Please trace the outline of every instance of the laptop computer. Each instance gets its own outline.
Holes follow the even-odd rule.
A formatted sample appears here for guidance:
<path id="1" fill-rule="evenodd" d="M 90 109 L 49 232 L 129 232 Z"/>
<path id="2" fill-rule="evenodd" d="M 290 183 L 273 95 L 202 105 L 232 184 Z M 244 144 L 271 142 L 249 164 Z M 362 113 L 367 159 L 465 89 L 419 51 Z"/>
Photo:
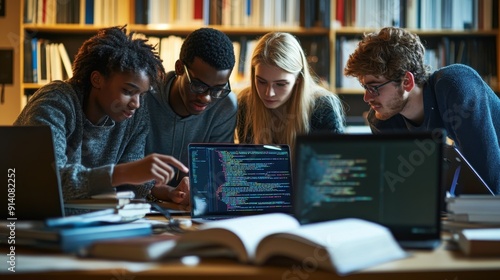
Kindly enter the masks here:
<path id="1" fill-rule="evenodd" d="M 284 213 L 292 213 L 292 186 L 291 157 L 289 145 L 225 144 L 203 143 L 192 143 L 188 145 L 191 210 L 191 217 L 194 222 L 199 222 L 250 215 L 279 212 Z"/>
<path id="2" fill-rule="evenodd" d="M 405 248 L 434 248 L 440 244 L 441 222 L 440 210 L 441 206 L 442 146 L 445 140 L 443 136 L 429 133 L 407 134 L 329 134 L 301 135 L 297 137 L 295 155 L 293 212 L 301 224 L 344 218 L 354 217 L 376 222 L 388 227 L 398 242 Z"/>
<path id="3" fill-rule="evenodd" d="M 50 126 L 0 126 L 0 170 L 4 176 L 0 215 L 2 220 L 42 220 L 54 217 L 61 217 L 65 215 L 64 210 L 61 185 L 55 159 L 52 134 Z"/>
<path id="4" fill-rule="evenodd" d="M 454 196 L 474 194 L 496 195 L 494 193 L 472 166 L 455 146 L 445 145 L 444 150 L 443 164 L 444 180 L 443 186 L 450 196 Z"/>

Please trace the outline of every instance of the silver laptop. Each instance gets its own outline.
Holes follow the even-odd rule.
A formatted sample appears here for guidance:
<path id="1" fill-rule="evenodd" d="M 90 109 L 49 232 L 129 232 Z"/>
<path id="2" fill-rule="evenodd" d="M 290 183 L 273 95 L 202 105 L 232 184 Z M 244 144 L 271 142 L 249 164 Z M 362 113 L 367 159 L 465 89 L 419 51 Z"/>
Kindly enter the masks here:
<path id="1" fill-rule="evenodd" d="M 429 133 L 407 134 L 359 134 L 341 135 L 327 134 L 298 136 L 296 145 L 295 158 L 296 165 L 294 171 L 294 214 L 301 224 L 344 218 L 353 217 L 377 222 L 389 228 L 398 242 L 405 248 L 435 248 L 440 242 L 441 225 L 440 216 L 442 160 L 442 147 L 445 137 Z"/>
<path id="2" fill-rule="evenodd" d="M 189 170 L 191 209 L 192 221 L 199 222 L 250 215 L 276 212 L 291 213 L 292 205 L 292 179 L 290 149 L 288 145 L 269 145 L 192 143 L 188 146 L 189 160 Z"/>
<path id="3" fill-rule="evenodd" d="M 43 220 L 48 218 L 64 216 L 64 211 L 62 193 L 55 157 L 52 134 L 49 126 L 0 126 L 0 170 L 4 173 L 3 192 L 1 206 L 1 220 Z"/>

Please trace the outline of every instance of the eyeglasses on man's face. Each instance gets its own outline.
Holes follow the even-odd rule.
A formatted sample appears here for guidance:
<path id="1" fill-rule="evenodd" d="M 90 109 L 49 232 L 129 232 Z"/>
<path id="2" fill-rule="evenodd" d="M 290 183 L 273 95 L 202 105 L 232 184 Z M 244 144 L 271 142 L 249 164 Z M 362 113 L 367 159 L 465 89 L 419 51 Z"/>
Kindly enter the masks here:
<path id="1" fill-rule="evenodd" d="M 223 98 L 227 96 L 231 91 L 229 80 L 226 86 L 222 87 L 211 87 L 204 83 L 200 81 L 196 80 L 191 80 L 188 69 L 187 69 L 186 65 L 183 65 L 190 85 L 190 89 L 192 93 L 199 94 L 203 94 L 207 92 L 208 91 L 211 97 L 217 99 Z"/>
<path id="2" fill-rule="evenodd" d="M 376 86 L 371 86 L 364 84 L 361 83 L 361 85 L 370 95 L 374 97 L 378 97 L 380 94 L 378 90 L 385 85 L 391 82 L 395 82 L 392 80 L 390 80 L 388 81 Z"/>

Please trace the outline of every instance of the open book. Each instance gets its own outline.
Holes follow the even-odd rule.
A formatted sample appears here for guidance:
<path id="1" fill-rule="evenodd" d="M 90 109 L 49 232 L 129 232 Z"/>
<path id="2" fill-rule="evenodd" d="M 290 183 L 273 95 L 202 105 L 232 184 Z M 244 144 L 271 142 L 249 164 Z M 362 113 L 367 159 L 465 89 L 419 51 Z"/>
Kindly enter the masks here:
<path id="1" fill-rule="evenodd" d="M 88 249 L 88 256 L 126 259 L 141 260 L 157 260 L 165 258 L 190 255 L 211 256 L 225 254 L 219 256 L 234 256 L 241 262 L 262 265 L 274 258 L 286 258 L 301 262 L 311 259 L 320 268 L 336 272 L 341 275 L 382 263 L 406 257 L 406 252 L 401 249 L 388 229 L 378 224 L 358 219 L 346 219 L 323 222 L 301 226 L 294 217 L 284 214 L 275 213 L 236 218 L 212 222 L 202 225 L 199 230 L 187 232 L 176 238 L 167 237 L 156 239 L 149 239 L 151 242 L 132 242 L 124 239 L 122 243 L 116 242 L 104 242 L 96 243 Z M 166 251 L 147 254 L 152 248 L 160 244 Z M 127 254 L 114 257 L 108 253 L 119 249 Z M 144 259 L 136 259 L 140 255 Z"/>

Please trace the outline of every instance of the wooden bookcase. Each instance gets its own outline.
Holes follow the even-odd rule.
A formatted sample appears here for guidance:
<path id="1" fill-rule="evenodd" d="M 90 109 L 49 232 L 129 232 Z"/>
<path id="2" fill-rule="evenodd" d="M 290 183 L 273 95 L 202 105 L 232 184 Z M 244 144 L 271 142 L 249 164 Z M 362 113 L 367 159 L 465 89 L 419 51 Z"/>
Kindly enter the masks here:
<path id="1" fill-rule="evenodd" d="M 208 23 L 201 20 L 185 23 L 172 22 L 152 25 L 148 24 L 140 24 L 136 22 L 137 4 L 149 1 L 139 0 L 110 0 L 120 4 L 126 15 L 121 17 L 121 22 L 112 25 L 120 25 L 127 24 L 128 31 L 138 32 L 152 37 L 166 37 L 172 35 L 184 37 L 192 31 L 202 26 L 208 26 L 224 31 L 233 41 L 254 39 L 270 31 L 280 31 L 289 32 L 297 36 L 301 42 L 315 42 L 314 47 L 304 47 L 312 64 L 317 63 L 315 69 L 332 91 L 340 95 L 351 108 L 347 115 L 359 116 L 368 108 L 361 98 L 363 91 L 359 88 L 342 86 L 339 81 L 342 77 L 343 64 L 339 60 L 339 47 L 342 40 L 355 40 L 360 38 L 364 33 L 378 29 L 379 27 L 354 26 L 352 23 L 340 24 L 338 20 L 342 13 L 338 14 L 339 9 L 351 4 L 355 0 L 281 0 L 285 1 L 297 1 L 298 6 L 295 11 L 300 14 L 300 25 L 257 25 L 247 24 L 233 25 L 212 20 Z M 473 29 L 468 30 L 407 28 L 418 34 L 424 42 L 434 48 L 445 40 L 456 43 L 456 52 L 460 48 L 461 42 L 480 43 L 492 50 L 488 58 L 484 59 L 484 47 L 476 55 L 482 63 L 486 63 L 492 77 L 489 82 L 493 89 L 498 92 L 500 88 L 500 82 L 498 78 L 500 71 L 500 55 L 499 51 L 500 41 L 498 10 L 490 20 L 495 22 L 489 30 Z M 95 34 L 98 29 L 110 25 L 77 23 L 69 24 L 26 23 L 27 0 L 22 0 L 20 12 L 20 37 L 29 40 L 33 38 L 41 38 L 64 44 L 71 59 L 76 53 L 78 48 L 84 40 Z M 24 82 L 23 78 L 25 71 L 30 71 L 29 67 L 25 66 L 25 57 L 21 54 L 19 64 L 21 83 L 21 90 L 19 97 L 24 105 L 27 97 L 43 85 L 39 83 Z M 192 12 L 193 7 L 188 5 L 207 4 L 206 9 L 214 0 L 179 0 L 173 7 L 179 11 L 188 10 Z M 357 0 L 358 5 L 377 2 L 383 3 L 400 2 L 399 0 Z M 381 9 L 367 7 L 375 18 L 380 17 L 385 12 Z M 310 17 L 313 9 L 317 15 L 315 20 L 310 18 L 306 25 L 305 18 Z M 247 1 L 239 0 L 231 0 L 234 5 L 240 5 Z M 311 2 L 316 2 L 318 7 L 303 6 Z M 261 19 L 272 16 L 266 11 L 261 15 Z M 319 16 L 329 15 L 329 19 L 318 20 Z M 495 1 L 499 0 L 469 0 L 473 2 Z M 20 54 L 24 53 L 23 44 L 20 44 Z M 81 0 L 82 8 L 87 0 Z M 500 9 L 500 5 L 495 4 L 496 10 Z M 327 6 L 328 13 L 322 11 Z M 174 16 L 176 12 L 172 12 L 169 16 Z M 232 9 L 242 8 L 236 6 Z M 319 53 L 310 55 L 315 51 Z M 183 2 L 192 3 L 187 5 Z"/>

